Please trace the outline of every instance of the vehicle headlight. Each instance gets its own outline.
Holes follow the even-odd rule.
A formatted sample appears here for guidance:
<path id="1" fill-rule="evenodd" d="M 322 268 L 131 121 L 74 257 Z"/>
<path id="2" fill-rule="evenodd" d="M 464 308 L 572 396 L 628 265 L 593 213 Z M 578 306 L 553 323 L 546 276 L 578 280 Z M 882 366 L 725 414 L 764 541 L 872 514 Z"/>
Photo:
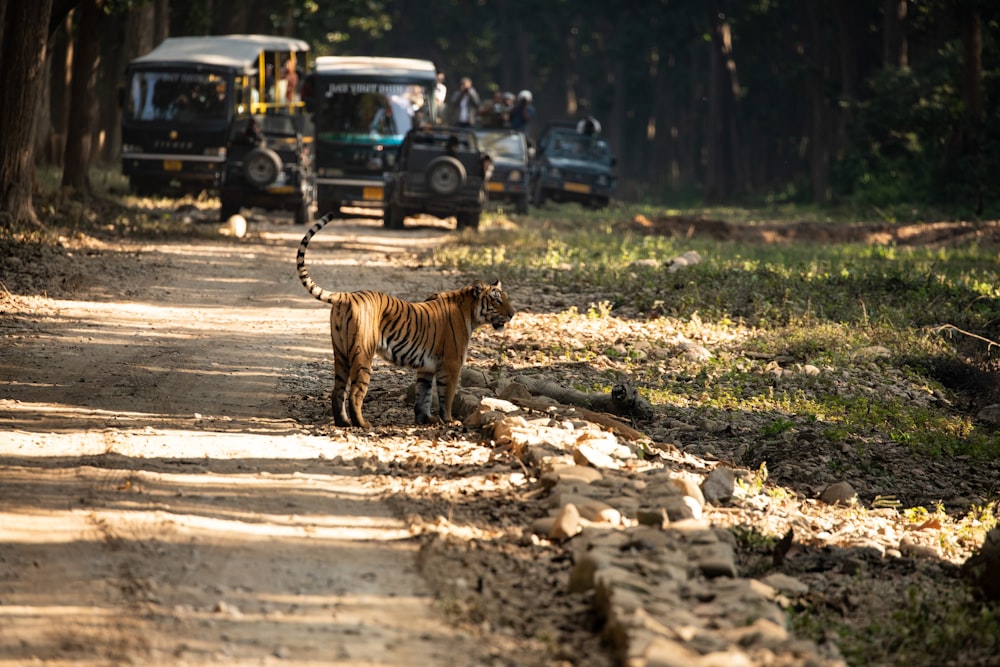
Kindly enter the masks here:
<path id="1" fill-rule="evenodd" d="M 342 177 L 344 174 L 344 170 L 337 168 L 319 168 L 317 171 L 317 175 L 325 177 Z"/>
<path id="2" fill-rule="evenodd" d="M 208 156 L 218 156 L 225 157 L 225 147 L 212 147 L 204 150 L 204 154 Z"/>
<path id="3" fill-rule="evenodd" d="M 522 180 L 523 176 L 522 172 L 518 170 L 514 170 L 510 172 L 508 179 L 512 182 L 519 182 Z"/>
<path id="4" fill-rule="evenodd" d="M 554 167 L 549 167 L 545 169 L 545 174 L 550 177 L 555 178 L 561 178 L 561 172 L 558 168 Z"/>
<path id="5" fill-rule="evenodd" d="M 121 149 L 123 153 L 142 153 L 143 149 L 141 145 L 123 144 Z"/>
<path id="6" fill-rule="evenodd" d="M 602 187 L 607 187 L 609 184 L 609 179 L 607 175 L 603 175 L 598 176 L 597 180 L 597 184 Z"/>

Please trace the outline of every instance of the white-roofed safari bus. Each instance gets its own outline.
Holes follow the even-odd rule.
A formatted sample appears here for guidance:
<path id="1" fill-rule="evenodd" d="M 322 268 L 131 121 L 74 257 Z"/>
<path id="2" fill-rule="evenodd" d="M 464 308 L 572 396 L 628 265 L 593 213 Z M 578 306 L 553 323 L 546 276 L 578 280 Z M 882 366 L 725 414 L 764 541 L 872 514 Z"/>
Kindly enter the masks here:
<path id="1" fill-rule="evenodd" d="M 303 99 L 313 116 L 318 215 L 343 215 L 342 206 L 382 210 L 383 174 L 394 158 L 408 130 L 415 125 L 436 123 L 439 113 L 434 98 L 436 67 L 431 61 L 410 58 L 327 56 L 317 58 L 303 88 Z"/>
<path id="2" fill-rule="evenodd" d="M 263 35 L 169 37 L 149 53 L 131 61 L 126 68 L 122 97 L 122 168 L 136 194 L 165 194 L 193 192 L 217 187 L 225 159 L 225 148 L 230 121 L 237 115 L 268 113 L 298 113 L 303 109 L 296 78 L 300 79 L 307 69 L 308 43 L 294 38 Z M 285 75 L 286 70 L 297 70 L 297 76 Z"/>

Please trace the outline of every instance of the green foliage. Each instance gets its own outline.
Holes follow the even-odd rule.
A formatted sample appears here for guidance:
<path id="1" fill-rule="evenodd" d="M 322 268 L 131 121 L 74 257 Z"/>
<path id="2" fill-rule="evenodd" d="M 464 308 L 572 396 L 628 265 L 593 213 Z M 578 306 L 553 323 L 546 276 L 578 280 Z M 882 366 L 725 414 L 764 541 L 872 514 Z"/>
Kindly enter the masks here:
<path id="1" fill-rule="evenodd" d="M 963 587 L 957 586 L 948 593 L 930 593 L 911 587 L 898 597 L 898 604 L 891 614 L 875 614 L 870 610 L 860 610 L 867 615 L 865 628 L 849 623 L 838 609 L 812 607 L 794 610 L 791 616 L 792 630 L 803 635 L 824 638 L 836 633 L 839 648 L 850 665 L 887 665 L 936 667 L 942 664 L 955 664 L 945 657 L 961 657 L 968 646 L 982 647 L 988 653 L 990 645 L 1000 651 L 1000 608 L 976 602 Z"/>
<path id="2" fill-rule="evenodd" d="M 970 123 L 959 82 L 962 68 L 961 44 L 956 40 L 950 42 L 916 68 L 886 68 L 875 73 L 868 82 L 868 94 L 854 106 L 847 134 L 847 147 L 835 166 L 834 172 L 839 194 L 856 206 L 891 210 L 899 206 L 942 204 L 961 214 L 978 216 L 989 215 L 1000 206 L 996 193 L 1000 183 L 1000 115 L 995 106 L 1000 98 L 1000 70 L 988 71 L 984 81 L 988 115 L 985 123 Z M 984 61 L 996 63 L 1000 58 L 995 40 L 986 38 Z"/>
<path id="3" fill-rule="evenodd" d="M 436 263 L 480 275 L 496 274 L 526 290 L 551 288 L 580 298 L 556 316 L 606 321 L 624 317 L 656 322 L 691 323 L 695 330 L 742 331 L 739 341 L 710 361 L 686 365 L 637 362 L 625 347 L 601 342 L 584 351 L 553 343 L 544 358 L 582 361 L 602 356 L 628 365 L 635 378 L 649 378 L 648 396 L 655 404 L 680 406 L 706 414 L 737 410 L 752 416 L 763 438 L 782 438 L 804 427 L 833 443 L 850 444 L 860 437 L 904 444 L 923 457 L 966 455 L 978 461 L 1000 459 L 1000 435 L 932 397 L 954 391 L 974 391 L 980 399 L 996 376 L 983 369 L 979 379 L 964 357 L 970 345 L 943 322 L 987 338 L 1000 320 L 1000 265 L 996 249 L 969 243 L 947 247 L 864 244 L 736 244 L 705 239 L 638 235 L 613 223 L 640 214 L 655 218 L 664 214 L 644 206 L 596 213 L 566 206 L 550 213 L 542 224 L 514 232 L 493 223 L 483 235 L 435 250 Z M 695 249 L 704 261 L 677 271 L 636 263 L 640 260 L 663 261 Z M 892 393 L 871 389 L 870 374 L 895 376 L 896 390 Z M 712 213 L 735 220 L 769 215 L 731 209 Z M 790 209 L 780 215 L 801 219 Z"/>

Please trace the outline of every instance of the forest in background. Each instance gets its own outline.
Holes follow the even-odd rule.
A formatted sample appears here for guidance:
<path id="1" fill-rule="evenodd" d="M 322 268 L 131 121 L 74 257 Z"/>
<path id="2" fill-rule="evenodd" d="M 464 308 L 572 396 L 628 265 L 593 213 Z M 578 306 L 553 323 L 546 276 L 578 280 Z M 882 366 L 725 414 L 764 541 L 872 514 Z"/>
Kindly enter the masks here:
<path id="1" fill-rule="evenodd" d="M 1000 6 L 995 0 L 676 0 L 601 2 L 594 0 L 427 0 L 419 4 L 398 0 L 263 0 L 253 3 L 220 0 L 40 0 L 52 7 L 44 73 L 47 80 L 34 130 L 34 163 L 64 165 L 64 184 L 86 189 L 86 164 L 118 161 L 118 89 L 127 60 L 147 52 L 166 36 L 257 32 L 297 36 L 312 44 L 313 56 L 331 54 L 408 56 L 433 60 L 453 87 L 463 75 L 471 77 L 483 98 L 493 86 L 512 91 L 531 89 L 538 112 L 534 132 L 547 121 L 579 118 L 586 110 L 598 117 L 618 158 L 622 198 L 667 202 L 832 204 L 879 211 L 894 219 L 914 210 L 938 210 L 965 217 L 995 217 L 1000 206 Z M 5 64 L 25 11 L 12 0 L 0 0 L 4 21 L 2 53 Z M 0 110 L 0 133 L 13 131 Z"/>

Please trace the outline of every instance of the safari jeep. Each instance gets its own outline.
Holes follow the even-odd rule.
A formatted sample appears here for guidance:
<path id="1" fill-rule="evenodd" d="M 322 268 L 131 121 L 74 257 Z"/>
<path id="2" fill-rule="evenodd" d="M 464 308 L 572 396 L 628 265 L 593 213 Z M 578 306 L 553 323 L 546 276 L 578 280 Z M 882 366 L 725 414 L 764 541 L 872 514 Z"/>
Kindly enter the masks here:
<path id="1" fill-rule="evenodd" d="M 435 126 L 409 130 L 391 169 L 385 173 L 384 204 L 384 226 L 395 229 L 403 228 L 405 217 L 424 213 L 440 218 L 455 217 L 458 229 L 469 228 L 477 229 L 487 196 L 486 184 L 489 178 L 490 160 L 480 149 L 474 129 Z"/>
<path id="2" fill-rule="evenodd" d="M 310 218 L 314 197 L 314 179 L 310 146 L 306 139 L 305 116 L 301 114 L 268 113 L 259 115 L 237 117 L 231 124 L 225 165 L 220 186 L 220 217 L 223 222 L 243 208 L 257 207 L 267 210 L 292 211 L 296 224 L 306 224 Z"/>
<path id="3" fill-rule="evenodd" d="M 594 209 L 606 207 L 616 188 L 615 169 L 617 162 L 604 138 L 599 135 L 589 135 L 577 131 L 572 123 L 550 123 L 543 131 L 539 139 L 535 159 L 535 178 L 533 186 L 533 206 L 540 207 L 548 200 L 559 202 L 575 202 Z"/>

